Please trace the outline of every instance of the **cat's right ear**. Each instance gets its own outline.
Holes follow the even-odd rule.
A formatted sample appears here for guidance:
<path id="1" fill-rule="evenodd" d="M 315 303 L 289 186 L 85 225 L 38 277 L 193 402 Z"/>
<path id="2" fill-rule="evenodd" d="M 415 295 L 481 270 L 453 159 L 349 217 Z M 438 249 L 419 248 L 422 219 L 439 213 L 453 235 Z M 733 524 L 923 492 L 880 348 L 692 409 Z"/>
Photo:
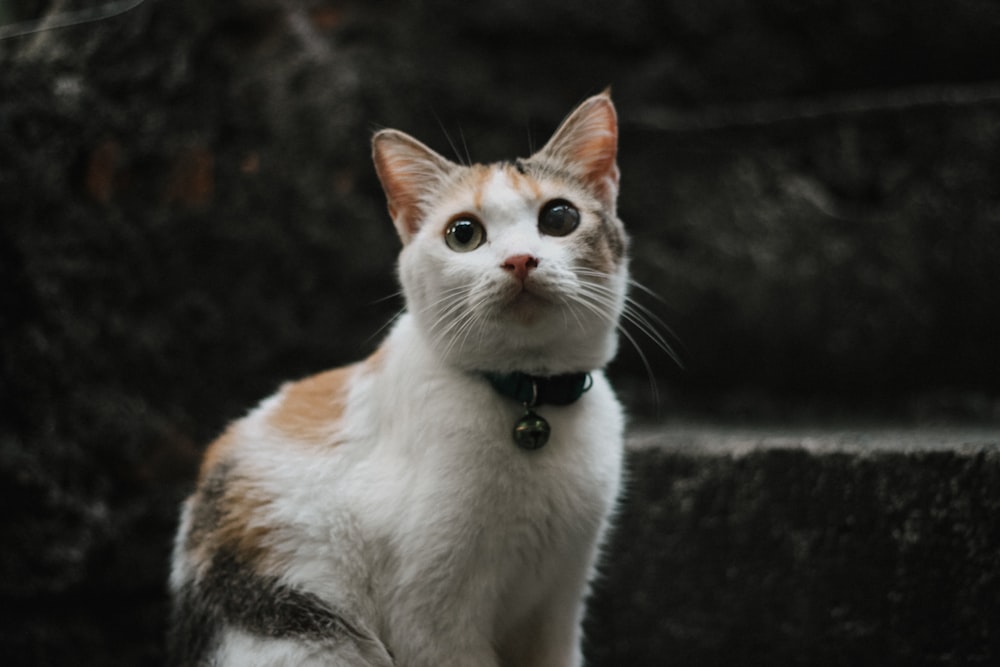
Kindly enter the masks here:
<path id="1" fill-rule="evenodd" d="M 390 129 L 380 131 L 374 135 L 372 142 L 375 168 L 386 196 L 390 215 L 404 244 L 408 243 L 419 228 L 423 218 L 425 206 L 456 165 L 405 133 Z"/>

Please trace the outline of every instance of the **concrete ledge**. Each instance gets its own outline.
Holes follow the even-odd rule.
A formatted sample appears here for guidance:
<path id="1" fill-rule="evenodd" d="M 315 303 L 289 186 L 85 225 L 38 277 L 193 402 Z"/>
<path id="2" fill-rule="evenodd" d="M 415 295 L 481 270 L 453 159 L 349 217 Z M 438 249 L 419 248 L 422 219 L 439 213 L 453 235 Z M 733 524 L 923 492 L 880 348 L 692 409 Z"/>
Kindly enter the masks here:
<path id="1" fill-rule="evenodd" d="M 799 665 L 1000 664 L 1000 430 L 984 428 L 742 429 L 688 425 L 639 432 L 633 437 L 629 460 L 630 484 L 602 581 L 597 588 L 587 624 L 591 665 Z"/>

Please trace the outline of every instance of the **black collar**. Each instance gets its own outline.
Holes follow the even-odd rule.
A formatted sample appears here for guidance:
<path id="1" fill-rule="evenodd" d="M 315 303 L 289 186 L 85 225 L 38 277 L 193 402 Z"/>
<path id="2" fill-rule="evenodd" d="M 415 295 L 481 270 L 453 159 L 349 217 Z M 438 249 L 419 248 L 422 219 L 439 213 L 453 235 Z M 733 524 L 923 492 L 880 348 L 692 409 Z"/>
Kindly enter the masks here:
<path id="1" fill-rule="evenodd" d="M 521 372 L 505 373 L 486 372 L 484 375 L 497 392 L 529 407 L 533 407 L 545 404 L 561 406 L 568 405 L 579 399 L 594 384 L 590 373 L 582 372 L 548 376 L 536 376 Z"/>

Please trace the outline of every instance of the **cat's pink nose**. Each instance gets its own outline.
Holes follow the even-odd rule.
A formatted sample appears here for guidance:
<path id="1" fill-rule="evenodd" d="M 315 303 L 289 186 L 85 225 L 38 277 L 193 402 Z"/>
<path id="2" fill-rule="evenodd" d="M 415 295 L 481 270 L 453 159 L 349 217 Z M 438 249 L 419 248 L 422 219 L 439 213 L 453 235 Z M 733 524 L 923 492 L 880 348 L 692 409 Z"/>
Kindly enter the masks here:
<path id="1" fill-rule="evenodd" d="M 533 256 L 528 254 L 522 254 L 508 257 L 501 266 L 504 269 L 512 272 L 519 281 L 524 282 L 529 272 L 538 266 L 539 260 Z"/>

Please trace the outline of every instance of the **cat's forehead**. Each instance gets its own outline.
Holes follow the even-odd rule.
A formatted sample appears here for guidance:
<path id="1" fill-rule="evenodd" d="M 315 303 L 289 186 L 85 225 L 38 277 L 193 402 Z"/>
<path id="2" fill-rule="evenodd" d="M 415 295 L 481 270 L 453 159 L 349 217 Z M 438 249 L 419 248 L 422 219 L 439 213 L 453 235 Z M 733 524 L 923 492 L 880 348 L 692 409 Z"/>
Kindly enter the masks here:
<path id="1" fill-rule="evenodd" d="M 485 167 L 483 175 L 478 178 L 478 182 L 473 193 L 473 202 L 476 208 L 485 212 L 517 212 L 529 204 L 533 203 L 542 196 L 540 185 L 534 180 L 522 175 L 503 165 L 494 165 Z"/>
<path id="2" fill-rule="evenodd" d="M 490 164 L 477 164 L 464 168 L 451 191 L 451 197 L 462 205 L 486 213 L 515 213 L 538 207 L 547 200 L 557 196 L 567 196 L 572 188 L 570 184 L 543 174 L 533 173 L 523 168 L 522 163 L 499 162 Z"/>

